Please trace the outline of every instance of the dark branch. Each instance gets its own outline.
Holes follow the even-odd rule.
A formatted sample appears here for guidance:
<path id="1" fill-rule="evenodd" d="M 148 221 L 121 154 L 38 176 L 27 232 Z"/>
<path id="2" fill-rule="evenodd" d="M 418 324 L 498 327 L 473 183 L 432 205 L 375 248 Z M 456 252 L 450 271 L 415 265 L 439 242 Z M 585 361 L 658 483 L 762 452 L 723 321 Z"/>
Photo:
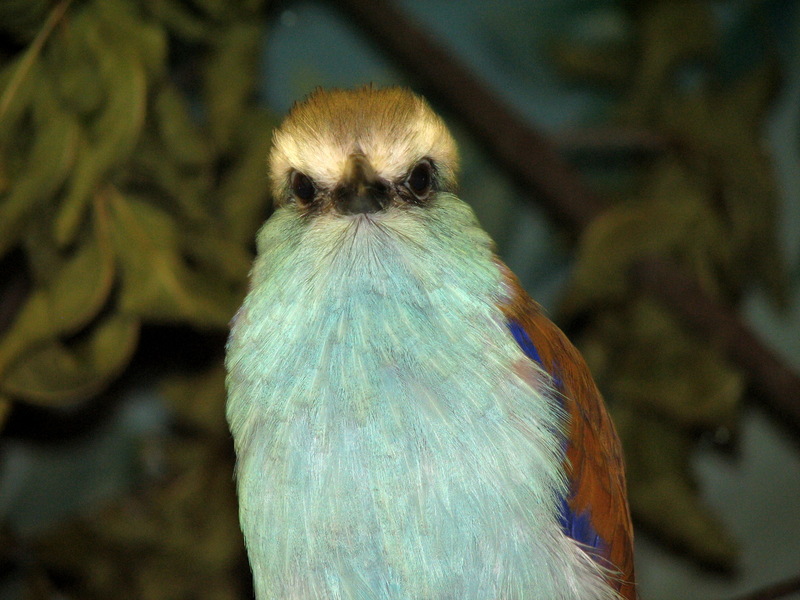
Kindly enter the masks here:
<path id="1" fill-rule="evenodd" d="M 738 596 L 731 600 L 775 600 L 788 597 L 790 594 L 794 594 L 800 592 L 800 575 L 792 578 L 760 589 L 742 596 Z"/>

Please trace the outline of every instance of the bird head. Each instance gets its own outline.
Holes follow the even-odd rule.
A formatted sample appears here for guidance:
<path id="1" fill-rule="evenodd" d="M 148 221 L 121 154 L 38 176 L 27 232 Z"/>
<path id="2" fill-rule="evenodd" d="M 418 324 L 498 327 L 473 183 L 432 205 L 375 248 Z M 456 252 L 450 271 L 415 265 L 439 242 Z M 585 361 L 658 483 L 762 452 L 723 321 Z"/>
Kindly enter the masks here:
<path id="1" fill-rule="evenodd" d="M 426 205 L 436 193 L 454 191 L 458 159 L 455 142 L 442 121 L 422 98 L 406 89 L 397 87 L 379 89 L 370 86 L 352 90 L 317 90 L 302 102 L 295 105 L 275 134 L 269 161 L 273 195 L 277 205 L 312 218 L 385 218 L 386 214 Z"/>
<path id="2" fill-rule="evenodd" d="M 422 98 L 407 89 L 397 87 L 378 89 L 370 86 L 352 90 L 318 90 L 294 106 L 275 133 L 269 160 L 270 175 L 276 210 L 259 232 L 257 240 L 258 256 L 253 268 L 252 285 L 294 294 L 314 306 L 327 295 L 345 296 L 373 288 L 395 286 L 398 294 L 415 286 L 437 286 L 460 266 L 467 272 L 483 269 L 471 263 L 481 257 L 490 265 L 491 240 L 480 227 L 470 207 L 455 196 L 458 160 L 456 144 L 443 122 Z"/>

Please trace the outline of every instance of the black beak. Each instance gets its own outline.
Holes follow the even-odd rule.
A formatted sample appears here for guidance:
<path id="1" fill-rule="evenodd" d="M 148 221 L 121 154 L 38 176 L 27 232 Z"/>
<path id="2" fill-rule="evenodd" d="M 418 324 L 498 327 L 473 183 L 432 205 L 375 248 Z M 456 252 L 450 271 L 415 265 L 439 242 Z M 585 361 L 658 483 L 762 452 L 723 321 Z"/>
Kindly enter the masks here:
<path id="1" fill-rule="evenodd" d="M 387 208 L 390 202 L 390 190 L 389 185 L 378 177 L 372 166 L 363 154 L 356 153 L 349 156 L 342 182 L 334 191 L 334 204 L 339 213 L 351 215 L 376 213 Z"/>

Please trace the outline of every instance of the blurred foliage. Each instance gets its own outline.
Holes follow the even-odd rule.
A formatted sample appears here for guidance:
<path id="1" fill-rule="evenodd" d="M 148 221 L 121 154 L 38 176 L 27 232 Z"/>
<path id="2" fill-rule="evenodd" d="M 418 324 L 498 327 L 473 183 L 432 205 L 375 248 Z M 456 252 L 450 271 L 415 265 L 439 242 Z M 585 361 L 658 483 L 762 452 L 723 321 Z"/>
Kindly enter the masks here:
<path id="1" fill-rule="evenodd" d="M 26 405 L 50 412 L 78 408 L 104 392 L 130 365 L 143 326 L 184 326 L 216 336 L 218 358 L 223 354 L 219 340 L 243 296 L 255 232 L 266 214 L 265 162 L 273 123 L 255 97 L 265 25 L 263 0 L 220 1 L 216 0 L 7 0 L 0 7 L 0 169 L 0 291 L 4 307 L 14 306 L 0 326 L 0 428 L 14 407 Z M 132 496 L 32 541 L 23 541 L 29 597 L 126 598 L 240 597 L 242 544 L 237 525 L 229 436 L 224 421 L 224 385 L 220 365 L 208 372 L 168 374 L 161 383 L 182 434 L 156 444 L 159 467 Z"/>
<path id="2" fill-rule="evenodd" d="M 142 327 L 184 326 L 219 337 L 244 294 L 252 240 L 267 208 L 265 162 L 273 122 L 256 103 L 257 63 L 265 29 L 264 0 L 3 0 L 0 9 L 0 283 L 0 428 L 16 406 L 56 411 L 87 405 L 131 366 Z M 775 240 L 775 187 L 758 135 L 778 73 L 767 55 L 754 67 L 724 83 L 714 77 L 721 45 L 706 3 L 670 0 L 629 3 L 625 19 L 635 34 L 620 40 L 582 42 L 564 38 L 555 46 L 555 58 L 569 77 L 612 89 L 620 98 L 616 120 L 619 127 L 647 131 L 662 144 L 653 157 L 636 165 L 635 186 L 585 232 L 564 313 L 586 325 L 577 340 L 610 401 L 626 449 L 631 501 L 636 520 L 706 564 L 727 568 L 736 562 L 735 544 L 698 497 L 690 470 L 690 456 L 703 433 L 735 432 L 744 381 L 711 340 L 698 338 L 655 302 L 631 290 L 626 276 L 632 264 L 649 255 L 669 256 L 691 272 L 715 298 L 735 304 L 749 286 L 760 282 L 779 304 L 785 297 L 786 275 Z M 167 401 L 175 430 L 140 447 L 141 483 L 132 494 L 33 539 L 19 539 L 7 527 L 0 527 L 0 568 L 10 563 L 25 574 L 26 598 L 243 598 L 249 577 L 243 558 L 231 477 L 233 462 L 224 415 L 224 375 L 219 360 L 211 369 L 165 371 L 157 383 Z"/>
<path id="3" fill-rule="evenodd" d="M 750 286 L 763 285 L 778 306 L 785 302 L 788 276 L 776 239 L 776 184 L 760 134 L 778 74 L 769 52 L 730 82 L 719 75 L 720 40 L 707 2 L 654 0 L 630 5 L 625 17 L 633 33 L 617 40 L 559 42 L 554 55 L 564 73 L 575 79 L 608 86 L 619 98 L 615 120 L 619 129 L 648 132 L 648 140 L 660 140 L 660 147 L 645 160 L 636 161 L 636 185 L 590 226 L 579 243 L 577 266 L 563 308 L 565 315 L 584 324 L 577 341 L 609 400 L 626 451 L 631 507 L 637 522 L 703 564 L 728 570 L 735 566 L 737 555 L 736 544 L 700 498 L 691 473 L 690 456 L 703 435 L 727 437 L 736 431 L 744 387 L 744 375 L 731 365 L 714 340 L 701 338 L 663 307 L 632 289 L 629 271 L 638 261 L 658 255 L 675 261 L 696 278 L 706 292 L 724 304 L 735 305 Z"/>
<path id="4" fill-rule="evenodd" d="M 37 567 L 28 569 L 27 581 L 29 598 L 68 597 L 99 600 L 111 597 L 130 600 L 150 600 L 196 598 L 227 600 L 246 597 L 243 573 L 249 575 L 241 554 L 242 542 L 238 527 L 236 499 L 233 493 L 230 456 L 219 453 L 220 445 L 213 446 L 203 439 L 193 441 L 178 437 L 167 442 L 158 450 L 161 476 L 115 504 L 62 525 L 36 542 Z"/>

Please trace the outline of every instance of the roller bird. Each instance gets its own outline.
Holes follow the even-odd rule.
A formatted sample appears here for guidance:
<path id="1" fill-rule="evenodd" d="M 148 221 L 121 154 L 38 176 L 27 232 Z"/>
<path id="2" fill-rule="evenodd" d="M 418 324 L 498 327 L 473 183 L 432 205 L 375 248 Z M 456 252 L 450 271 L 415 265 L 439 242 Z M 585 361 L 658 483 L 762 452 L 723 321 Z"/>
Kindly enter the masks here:
<path id="1" fill-rule="evenodd" d="M 423 98 L 404 88 L 319 89 L 294 106 L 275 133 L 268 163 L 275 210 L 259 232 L 249 291 L 233 321 L 226 351 L 227 418 L 234 441 L 240 518 L 258 600 L 606 600 L 635 598 L 632 535 L 620 444 L 600 394 L 581 355 L 522 288 L 467 204 L 456 196 L 457 147 L 448 129 Z"/>

